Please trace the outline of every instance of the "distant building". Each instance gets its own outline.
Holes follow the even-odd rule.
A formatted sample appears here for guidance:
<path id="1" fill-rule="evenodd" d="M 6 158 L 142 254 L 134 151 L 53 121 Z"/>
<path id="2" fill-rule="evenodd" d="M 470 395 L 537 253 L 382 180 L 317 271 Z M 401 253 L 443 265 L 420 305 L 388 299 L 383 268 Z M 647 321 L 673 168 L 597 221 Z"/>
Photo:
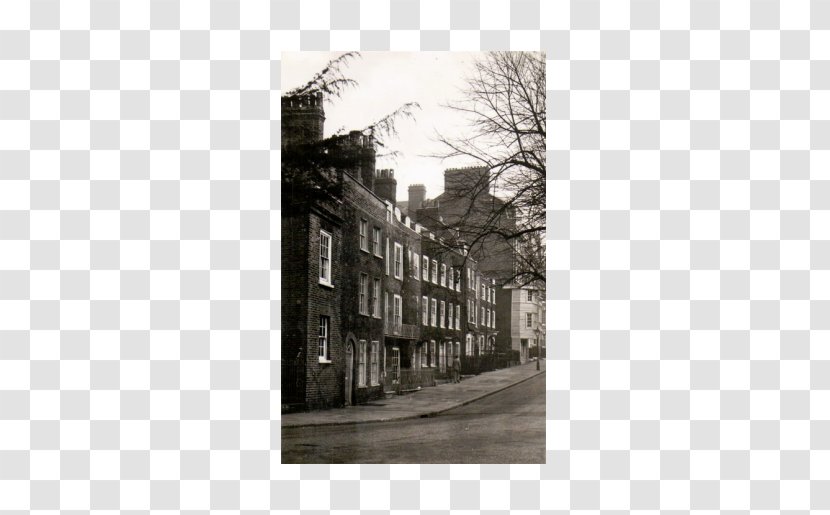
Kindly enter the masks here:
<path id="1" fill-rule="evenodd" d="M 509 356 L 512 349 L 523 363 L 528 359 L 530 349 L 535 342 L 544 342 L 544 308 L 539 312 L 539 305 L 535 303 L 533 308 L 526 302 L 526 290 L 533 289 L 544 306 L 544 287 L 534 286 L 519 287 L 511 281 L 516 267 L 515 249 L 501 237 L 488 236 L 473 244 L 468 256 L 476 260 L 478 269 L 492 281 L 488 288 L 493 288 L 493 302 L 485 308 L 484 316 L 493 316 L 492 327 L 487 326 L 488 333 L 484 341 L 495 346 L 489 349 L 500 355 Z M 490 193 L 486 187 L 488 171 L 486 167 L 447 168 L 444 173 L 444 192 L 432 199 L 427 198 L 425 185 L 413 183 L 408 190 L 408 201 L 397 203 L 401 210 L 419 223 L 459 246 L 465 238 L 474 235 L 476 231 L 495 210 L 503 209 L 504 201 Z M 515 212 L 506 212 L 501 224 L 508 231 L 514 231 L 516 226 Z M 528 317 L 525 313 L 531 309 L 535 310 L 531 329 L 526 326 Z M 472 189 L 478 189 L 476 197 L 465 196 Z M 447 227 L 458 227 L 458 231 L 448 230 Z M 477 308 L 481 319 L 480 304 Z M 478 334 L 475 338 L 481 338 L 484 334 Z"/>
<path id="2" fill-rule="evenodd" d="M 509 285 L 502 289 L 497 296 L 500 304 L 498 310 L 503 318 L 510 319 L 510 325 L 499 333 L 497 340 L 501 345 L 509 345 L 511 349 L 519 352 L 520 363 L 525 363 L 531 355 L 539 356 L 539 349 L 545 348 L 545 289 L 531 286 L 519 287 Z"/>

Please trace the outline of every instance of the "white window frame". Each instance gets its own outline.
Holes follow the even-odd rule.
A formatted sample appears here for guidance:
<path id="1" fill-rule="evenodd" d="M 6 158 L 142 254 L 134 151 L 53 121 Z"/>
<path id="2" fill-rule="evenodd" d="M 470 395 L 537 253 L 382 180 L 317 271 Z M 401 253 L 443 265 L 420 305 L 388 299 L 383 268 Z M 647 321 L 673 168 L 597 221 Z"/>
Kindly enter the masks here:
<path id="1" fill-rule="evenodd" d="M 440 278 L 440 282 L 442 287 L 446 287 L 447 271 L 447 269 L 446 264 L 441 263 Z"/>
<path id="2" fill-rule="evenodd" d="M 429 366 L 433 368 L 436 366 L 437 362 L 437 348 L 436 341 L 431 339 L 430 343 L 431 351 L 430 355 Z"/>
<path id="3" fill-rule="evenodd" d="M 453 319 L 454 321 L 453 314 L 453 305 L 452 303 L 448 303 L 447 310 L 448 329 L 453 329 Z"/>
<path id="4" fill-rule="evenodd" d="M 533 290 L 528 289 L 527 291 L 526 289 L 527 294 L 526 299 L 527 302 L 533 302 Z"/>
<path id="5" fill-rule="evenodd" d="M 403 280 L 403 247 L 399 242 L 394 242 L 394 277 L 399 280 Z"/>
<path id="6" fill-rule="evenodd" d="M 390 256 L 389 241 L 389 237 L 385 238 L 385 271 L 387 276 L 391 275 L 390 274 Z"/>
<path id="7" fill-rule="evenodd" d="M 332 253 L 332 245 L 333 239 L 331 233 L 321 230 L 320 233 L 320 245 L 319 252 L 320 256 L 319 263 L 319 283 L 325 286 L 333 286 L 332 275 L 332 261 L 331 257 Z M 325 245 L 325 251 L 324 248 L 324 241 Z"/>
<path id="8" fill-rule="evenodd" d="M 455 287 L 455 291 L 460 292 L 461 290 L 461 273 L 459 268 L 455 269 L 456 274 Z"/>
<path id="9" fill-rule="evenodd" d="M 422 296 L 422 325 L 427 326 L 429 325 L 429 300 L 427 296 Z"/>
<path id="10" fill-rule="evenodd" d="M 413 269 L 413 278 L 420 281 L 420 257 L 418 253 L 413 253 L 412 263 Z"/>
<path id="11" fill-rule="evenodd" d="M 372 341 L 371 344 L 370 372 L 370 377 L 371 385 L 375 386 L 379 384 L 379 341 Z"/>
<path id="12" fill-rule="evenodd" d="M 381 249 L 381 242 L 382 238 L 381 233 L 381 229 L 375 226 L 372 230 L 372 248 L 373 252 L 376 257 L 382 258 Z"/>
<path id="13" fill-rule="evenodd" d="M 485 311 L 484 305 L 480 307 L 481 313 L 481 322 L 483 326 L 486 326 Z"/>
<path id="14" fill-rule="evenodd" d="M 368 238 L 368 221 L 364 219 L 360 219 L 359 224 L 359 242 L 360 250 L 369 253 Z"/>
<path id="15" fill-rule="evenodd" d="M 360 273 L 359 278 L 359 303 L 358 301 L 359 309 L 359 314 L 369 316 L 369 278 L 368 274 Z"/>
<path id="16" fill-rule="evenodd" d="M 393 324 L 396 329 L 400 330 L 402 326 L 402 296 L 393 293 Z"/>
<path id="17" fill-rule="evenodd" d="M 321 363 L 331 363 L 329 354 L 330 350 L 329 342 L 330 326 L 330 317 L 326 315 L 320 315 L 320 320 L 318 338 L 318 361 Z"/>
<path id="18" fill-rule="evenodd" d="M 420 368 L 424 368 L 428 367 L 428 349 L 427 351 L 428 342 L 423 342 L 423 346 L 422 344 L 420 351 L 421 352 L 420 357 Z"/>
<path id="19" fill-rule="evenodd" d="M 474 356 L 473 349 L 472 335 L 468 334 L 466 335 L 465 344 L 465 354 L 468 356 Z"/>
<path id="20" fill-rule="evenodd" d="M 436 327 L 437 307 L 437 299 L 432 298 L 430 302 L 430 326 L 432 327 Z"/>
<path id="21" fill-rule="evenodd" d="M 439 315 L 439 324 L 441 328 L 445 328 L 446 327 L 446 323 L 445 314 L 446 306 L 445 301 L 441 300 L 440 302 Z"/>
<path id="22" fill-rule="evenodd" d="M 525 320 L 526 324 L 525 328 L 532 328 L 533 322 L 533 314 L 532 312 L 528 312 L 524 314 L 527 316 L 525 318 L 527 319 Z"/>
<path id="23" fill-rule="evenodd" d="M 437 285 L 438 283 L 438 264 L 437 260 L 433 259 L 431 262 L 431 281 L 432 283 Z"/>
<path id="24" fill-rule="evenodd" d="M 422 277 L 424 281 L 429 281 L 429 264 L 430 260 L 429 260 L 428 256 L 424 255 L 422 257 L 423 262 L 423 266 Z"/>
<path id="25" fill-rule="evenodd" d="M 381 318 L 380 307 L 381 278 L 373 278 L 372 290 L 371 307 L 372 316 L 376 318 Z"/>
<path id="26" fill-rule="evenodd" d="M 461 313 L 460 306 L 462 305 L 458 304 L 460 305 L 456 305 L 455 314 L 455 328 L 456 330 L 460 330 L 460 311 Z"/>
<path id="27" fill-rule="evenodd" d="M 367 365 L 366 360 L 367 344 L 366 340 L 359 340 L 358 345 L 358 387 L 366 387 L 367 376 L 366 369 Z"/>

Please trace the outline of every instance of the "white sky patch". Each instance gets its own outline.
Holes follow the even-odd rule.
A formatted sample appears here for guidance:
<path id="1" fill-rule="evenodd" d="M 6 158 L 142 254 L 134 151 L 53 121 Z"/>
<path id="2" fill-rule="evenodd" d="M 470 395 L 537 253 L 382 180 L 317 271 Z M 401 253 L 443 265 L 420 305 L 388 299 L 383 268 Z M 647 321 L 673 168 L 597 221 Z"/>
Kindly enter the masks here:
<path id="1" fill-rule="evenodd" d="M 388 149 L 380 149 L 379 154 L 391 150 L 400 152 L 396 158 L 378 158 L 377 168 L 393 168 L 397 177 L 397 201 L 407 201 L 409 184 L 422 183 L 427 187 L 427 198 L 434 198 L 443 191 L 443 170 L 451 167 L 479 164 L 470 159 L 443 160 L 428 156 L 445 152 L 446 148 L 435 140 L 436 131 L 451 137 L 463 136 L 467 130 L 465 117 L 441 105 L 462 98 L 465 81 L 479 53 L 455 52 L 361 52 L 361 56 L 351 61 L 342 69 L 345 76 L 359 82 L 357 87 L 346 90 L 340 98 L 326 104 L 325 136 L 329 136 L 344 127 L 345 131 L 363 128 L 408 102 L 417 102 L 422 108 L 415 111 L 415 120 L 400 120 L 396 125 L 398 136 L 387 141 Z M 283 52 L 281 60 L 281 86 L 283 92 L 305 83 L 329 61 L 344 52 Z"/>

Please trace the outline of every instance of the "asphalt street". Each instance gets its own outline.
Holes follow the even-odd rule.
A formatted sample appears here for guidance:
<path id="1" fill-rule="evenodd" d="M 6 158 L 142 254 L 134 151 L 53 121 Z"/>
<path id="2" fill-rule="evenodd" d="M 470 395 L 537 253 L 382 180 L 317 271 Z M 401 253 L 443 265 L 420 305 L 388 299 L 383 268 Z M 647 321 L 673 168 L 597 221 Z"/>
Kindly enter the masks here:
<path id="1" fill-rule="evenodd" d="M 282 463 L 543 463 L 545 459 L 545 378 L 543 374 L 480 400 L 430 418 L 333 426 L 282 428 Z"/>

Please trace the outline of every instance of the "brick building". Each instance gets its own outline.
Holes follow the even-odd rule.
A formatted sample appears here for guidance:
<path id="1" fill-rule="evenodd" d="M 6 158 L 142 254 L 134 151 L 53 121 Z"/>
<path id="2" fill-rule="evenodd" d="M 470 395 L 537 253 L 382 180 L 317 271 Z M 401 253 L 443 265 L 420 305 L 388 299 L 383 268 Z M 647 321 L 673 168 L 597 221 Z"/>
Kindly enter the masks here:
<path id="1" fill-rule="evenodd" d="M 452 250 L 434 233 L 416 223 L 395 205 L 397 185 L 393 170 L 375 170 L 375 143 L 371 137 L 355 131 L 336 140 L 331 150 L 343 158 L 329 175 L 336 187 L 328 197 L 283 199 L 282 221 L 282 402 L 284 410 L 330 408 L 382 398 L 386 393 L 435 384 L 436 380 L 445 377 L 453 356 L 459 354 L 464 368 L 479 368 L 476 358 L 492 345 L 491 339 L 494 319 L 492 279 L 482 276 L 475 261 L 463 252 Z M 325 116 L 320 94 L 282 99 L 282 150 L 322 139 Z"/>
<path id="2" fill-rule="evenodd" d="M 475 285 L 476 296 L 474 300 L 475 317 L 471 315 L 468 321 L 471 332 L 464 338 L 472 338 L 473 356 L 476 348 L 482 349 L 481 354 L 496 354 L 506 359 L 521 355 L 522 336 L 512 328 L 518 328 L 521 310 L 510 292 L 515 286 L 509 281 L 515 270 L 515 250 L 503 238 L 488 236 L 475 243 L 469 250 L 468 259 L 472 260 L 480 275 L 486 278 L 484 284 Z M 504 206 L 503 201 L 490 193 L 486 187 L 488 171 L 485 167 L 448 168 L 444 173 L 444 192 L 434 198 L 427 198 L 425 186 L 420 184 L 411 185 L 408 190 L 408 201 L 398 203 L 400 208 L 417 222 L 457 245 L 463 241 L 465 231 L 474 234 L 492 212 Z M 508 211 L 499 223 L 509 232 L 515 230 L 516 222 L 515 213 Z M 446 226 L 459 227 L 459 231 L 446 230 Z M 474 195 L 469 195 L 470 190 L 480 190 Z M 527 355 L 526 351 L 521 361 L 525 362 Z M 482 294 L 482 285 L 486 291 Z"/>

